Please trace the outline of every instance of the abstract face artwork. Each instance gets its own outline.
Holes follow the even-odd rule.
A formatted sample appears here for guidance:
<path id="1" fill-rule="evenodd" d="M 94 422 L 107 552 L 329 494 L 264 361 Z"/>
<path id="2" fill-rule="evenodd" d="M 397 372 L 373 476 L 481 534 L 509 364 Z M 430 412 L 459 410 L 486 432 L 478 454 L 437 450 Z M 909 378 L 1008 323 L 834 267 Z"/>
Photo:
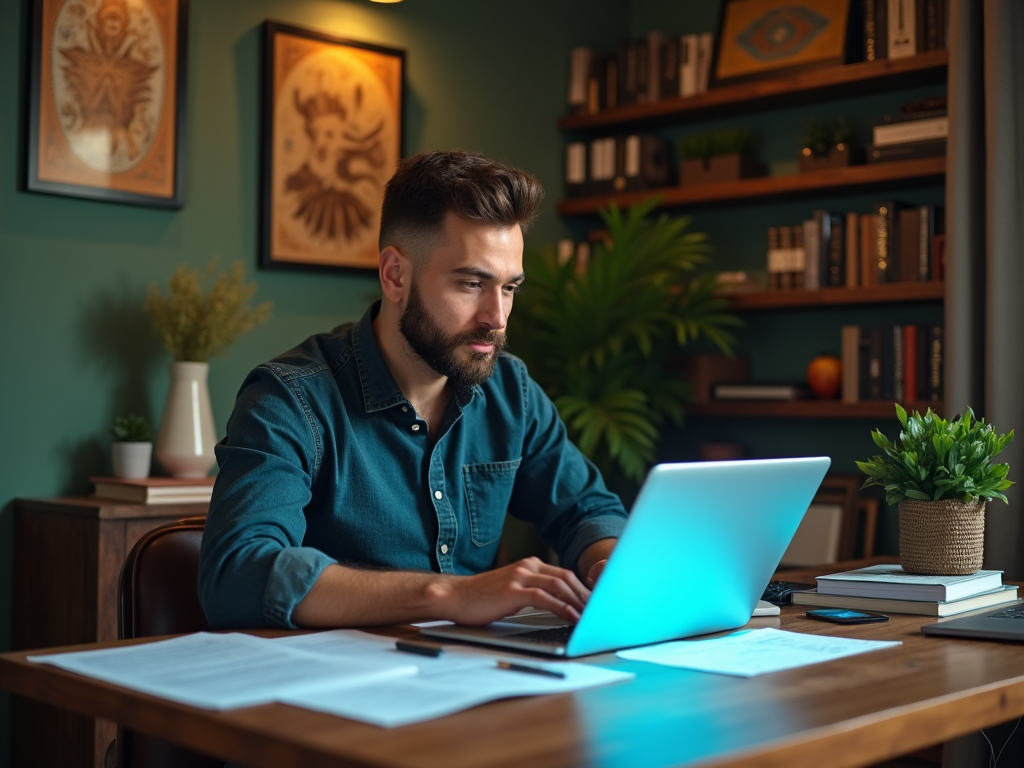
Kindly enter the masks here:
<path id="1" fill-rule="evenodd" d="M 274 262 L 376 268 L 378 257 L 377 241 L 383 188 L 400 159 L 401 121 L 401 56 L 311 37 L 275 24 L 267 48 L 273 51 L 272 75 L 274 87 L 271 112 L 270 167 L 268 176 L 269 240 L 269 259 Z"/>

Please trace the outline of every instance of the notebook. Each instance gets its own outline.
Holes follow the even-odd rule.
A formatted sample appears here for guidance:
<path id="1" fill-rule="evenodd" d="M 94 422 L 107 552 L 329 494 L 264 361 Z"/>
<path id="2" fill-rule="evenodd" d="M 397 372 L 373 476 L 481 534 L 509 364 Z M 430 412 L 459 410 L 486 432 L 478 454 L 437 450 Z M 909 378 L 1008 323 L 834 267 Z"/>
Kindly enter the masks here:
<path id="1" fill-rule="evenodd" d="M 663 464 L 650 469 L 615 549 L 576 626 L 550 613 L 515 616 L 483 627 L 455 625 L 422 627 L 419 632 L 428 637 L 469 641 L 564 657 L 574 657 L 736 628 L 748 621 L 831 463 L 828 457 Z"/>

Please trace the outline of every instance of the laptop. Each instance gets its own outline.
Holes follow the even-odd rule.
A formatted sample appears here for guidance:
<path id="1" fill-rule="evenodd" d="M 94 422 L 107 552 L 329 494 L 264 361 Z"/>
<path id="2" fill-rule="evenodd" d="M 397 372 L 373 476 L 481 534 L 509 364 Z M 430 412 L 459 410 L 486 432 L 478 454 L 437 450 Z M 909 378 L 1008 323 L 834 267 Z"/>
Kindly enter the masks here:
<path id="1" fill-rule="evenodd" d="M 831 464 L 828 457 L 664 464 L 653 467 L 647 475 L 622 534 L 577 624 L 573 625 L 550 613 L 520 614 L 479 628 L 454 624 L 421 627 L 420 634 L 432 638 L 467 641 L 556 656 L 575 657 L 731 629 L 746 624 Z"/>
<path id="2" fill-rule="evenodd" d="M 1014 603 L 981 613 L 977 612 L 971 615 L 941 620 L 937 623 L 922 626 L 921 631 L 926 635 L 945 636 L 963 638 L 1001 640 L 1024 642 L 1024 601 L 1019 600 Z"/>

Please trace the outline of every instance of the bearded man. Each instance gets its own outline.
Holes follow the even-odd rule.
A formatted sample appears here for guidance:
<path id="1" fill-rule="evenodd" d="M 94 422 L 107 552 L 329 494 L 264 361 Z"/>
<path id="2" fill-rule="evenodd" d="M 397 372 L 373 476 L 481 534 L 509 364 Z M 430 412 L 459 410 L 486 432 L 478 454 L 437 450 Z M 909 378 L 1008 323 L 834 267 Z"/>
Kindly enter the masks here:
<path id="1" fill-rule="evenodd" d="M 203 541 L 199 585 L 203 607 L 213 628 L 362 626 L 439 619 L 480 626 L 532 605 L 576 622 L 625 521 L 625 511 L 592 464 L 569 442 L 558 412 L 518 359 L 503 352 L 506 322 L 522 281 L 523 236 L 543 193 L 535 177 L 477 155 L 454 151 L 423 154 L 404 160 L 386 187 L 382 211 L 379 274 L 383 296 L 358 321 L 312 337 L 295 349 L 255 369 L 244 382 L 217 455 L 220 466 Z M 494 570 L 506 511 L 533 524 L 560 556 L 561 568 L 532 557 Z"/>

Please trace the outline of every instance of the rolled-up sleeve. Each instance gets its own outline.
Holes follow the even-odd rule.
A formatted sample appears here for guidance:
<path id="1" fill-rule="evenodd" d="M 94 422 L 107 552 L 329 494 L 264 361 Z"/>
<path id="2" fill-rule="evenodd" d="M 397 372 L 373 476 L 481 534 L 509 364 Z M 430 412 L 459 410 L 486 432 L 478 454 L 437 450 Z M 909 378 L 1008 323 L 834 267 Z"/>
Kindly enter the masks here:
<path id="1" fill-rule="evenodd" d="M 293 608 L 303 599 L 323 570 L 335 560 L 316 549 L 302 546 L 307 524 L 303 511 L 311 498 L 311 488 L 318 468 L 320 439 L 318 427 L 300 393 L 273 368 L 262 366 L 251 373 L 242 386 L 223 441 L 215 448 L 219 466 L 202 545 L 198 586 L 200 601 L 212 628 L 297 627 L 291 620 Z"/>
<path id="2" fill-rule="evenodd" d="M 626 523 L 626 512 L 619 498 L 607 489 L 598 470 L 569 439 L 565 426 L 552 402 L 521 366 L 527 418 L 522 462 L 519 467 L 509 510 L 514 516 L 533 522 L 541 535 L 556 551 L 564 567 L 575 569 L 580 556 L 591 544 L 603 539 L 619 537 Z"/>

